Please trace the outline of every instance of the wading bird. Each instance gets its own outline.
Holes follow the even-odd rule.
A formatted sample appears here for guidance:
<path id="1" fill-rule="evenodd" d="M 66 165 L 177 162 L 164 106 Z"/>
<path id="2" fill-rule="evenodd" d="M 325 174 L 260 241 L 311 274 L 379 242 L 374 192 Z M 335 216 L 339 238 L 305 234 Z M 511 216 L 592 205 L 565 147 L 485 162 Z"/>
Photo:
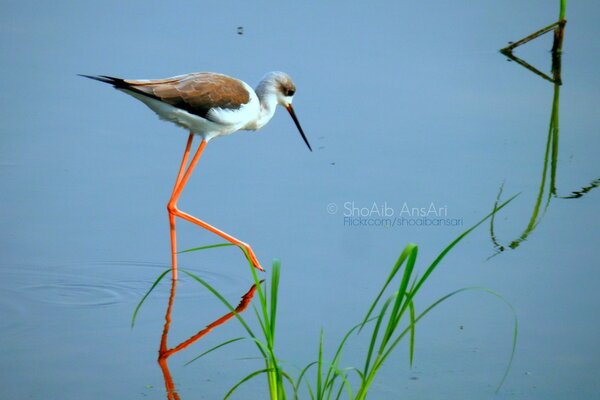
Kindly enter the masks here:
<path id="1" fill-rule="evenodd" d="M 104 76 L 81 75 L 81 76 L 110 84 L 115 88 L 141 101 L 158 115 L 161 119 L 172 122 L 190 132 L 172 194 L 167 206 L 169 216 L 173 279 L 177 279 L 176 216 L 208 230 L 243 249 L 255 268 L 263 270 L 251 247 L 247 244 L 195 217 L 178 209 L 177 202 L 195 167 L 207 143 L 215 137 L 231 134 L 239 130 L 258 130 L 268 123 L 273 116 L 277 105 L 282 105 L 287 109 L 307 146 L 312 150 L 292 107 L 295 85 L 289 76 L 282 72 L 272 72 L 265 75 L 255 90 L 243 81 L 218 73 L 198 72 L 164 79 L 150 80 L 133 80 Z M 188 166 L 188 160 L 194 135 L 198 135 L 202 140 Z"/>

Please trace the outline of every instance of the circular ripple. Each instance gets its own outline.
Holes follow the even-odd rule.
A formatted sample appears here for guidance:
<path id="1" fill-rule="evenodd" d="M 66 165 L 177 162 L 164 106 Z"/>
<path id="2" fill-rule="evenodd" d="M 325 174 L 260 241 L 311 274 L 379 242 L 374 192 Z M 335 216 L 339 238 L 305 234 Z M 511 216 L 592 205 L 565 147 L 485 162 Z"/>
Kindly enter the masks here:
<path id="1" fill-rule="evenodd" d="M 44 266 L 0 267 L 0 273 L 3 281 L 0 285 L 1 290 L 13 290 L 19 295 L 11 300 L 17 302 L 17 298 L 65 306 L 94 307 L 107 306 L 122 302 L 136 303 L 149 289 L 162 272 L 170 268 L 168 264 L 134 261 L 106 261 Z M 236 293 L 245 285 L 239 275 L 234 276 L 193 269 L 194 274 L 207 281 L 223 294 Z M 205 297 L 213 296 L 206 289 L 182 273 L 178 282 L 178 298 Z M 152 293 L 151 297 L 168 298 L 170 291 L 170 276 L 166 275 Z"/>
<path id="2" fill-rule="evenodd" d="M 124 296 L 115 288 L 92 284 L 60 282 L 59 283 L 35 285 L 23 288 L 30 298 L 35 300 L 58 305 L 79 306 L 103 306 L 117 303 L 121 301 Z"/>

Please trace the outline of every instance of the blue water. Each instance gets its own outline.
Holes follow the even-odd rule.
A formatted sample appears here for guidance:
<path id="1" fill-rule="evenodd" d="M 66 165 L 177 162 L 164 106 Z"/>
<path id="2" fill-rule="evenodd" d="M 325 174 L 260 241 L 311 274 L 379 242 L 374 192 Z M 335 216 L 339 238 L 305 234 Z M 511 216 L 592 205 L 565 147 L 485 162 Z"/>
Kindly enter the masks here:
<path id="1" fill-rule="evenodd" d="M 438 1 L 300 5 L 234 1 L 227 4 L 120 2 L 6 2 L 0 15 L 1 89 L 0 96 L 0 224 L 0 338 L 0 399 L 166 399 L 156 359 L 169 289 L 166 280 L 150 295 L 132 331 L 129 320 L 139 299 L 170 262 L 166 206 L 188 134 L 159 120 L 142 105 L 104 85 L 77 77 L 78 73 L 154 79 L 194 71 L 216 71 L 236 76 L 254 86 L 266 71 L 285 70 L 295 79 L 298 91 L 293 104 L 315 152 L 307 151 L 287 114 L 281 110 L 260 133 L 244 132 L 210 142 L 180 201 L 180 207 L 251 244 L 264 266 L 276 257 L 283 261 L 277 347 L 291 372 L 315 359 L 320 328 L 330 352 L 343 333 L 360 319 L 406 242 L 416 242 L 420 248 L 418 267 L 421 272 L 445 245 L 491 210 L 502 183 L 504 198 L 521 193 L 496 219 L 496 232 L 504 245 L 519 236 L 528 223 L 539 190 L 554 86 L 497 53 L 499 48 L 556 20 L 559 3 L 543 1 L 482 3 Z M 502 294 L 515 307 L 519 321 L 519 339 L 513 367 L 499 394 L 493 394 L 511 353 L 512 315 L 504 303 L 479 291 L 452 298 L 418 325 L 414 366 L 409 368 L 407 345 L 401 345 L 377 378 L 369 399 L 592 398 L 600 392 L 600 327 L 598 283 L 598 189 L 574 200 L 552 199 L 540 223 L 518 248 L 495 255 L 487 224 L 478 229 L 449 254 L 416 300 L 418 310 L 459 287 L 483 286 Z M 556 182 L 558 195 L 565 196 L 599 178 L 600 75 L 598 2 L 580 1 L 568 4 L 560 103 L 560 136 Z M 221 341 L 245 334 L 234 320 L 168 361 L 181 399 L 219 399 L 238 380 L 260 366 L 251 343 L 232 345 L 184 368 L 185 362 Z M 180 256 L 180 262 L 220 289 L 235 304 L 252 281 L 238 250 L 227 248 Z M 178 287 L 170 344 L 184 340 L 227 311 L 208 292 L 187 278 Z M 393 209 L 430 207 L 431 203 L 462 223 L 457 226 L 350 226 L 343 216 L 355 209 Z M 516 50 L 517 55 L 549 74 L 551 39 L 549 34 Z M 218 238 L 180 221 L 178 228 L 180 249 L 219 242 Z M 266 399 L 265 379 L 250 381 L 236 399 Z M 344 366 L 360 366 L 365 338 L 357 337 L 344 358 Z"/>

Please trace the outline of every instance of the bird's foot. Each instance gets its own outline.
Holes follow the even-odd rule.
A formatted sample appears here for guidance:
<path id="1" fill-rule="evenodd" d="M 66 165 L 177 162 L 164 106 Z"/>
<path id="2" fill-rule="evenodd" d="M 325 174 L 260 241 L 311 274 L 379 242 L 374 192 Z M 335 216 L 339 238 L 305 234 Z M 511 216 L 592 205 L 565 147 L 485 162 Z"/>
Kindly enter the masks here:
<path id="1" fill-rule="evenodd" d="M 250 246 L 244 243 L 241 244 L 241 249 L 243 250 L 245 254 L 247 259 L 251 262 L 254 267 L 263 272 L 265 271 L 263 267 L 260 264 L 255 254 Z"/>

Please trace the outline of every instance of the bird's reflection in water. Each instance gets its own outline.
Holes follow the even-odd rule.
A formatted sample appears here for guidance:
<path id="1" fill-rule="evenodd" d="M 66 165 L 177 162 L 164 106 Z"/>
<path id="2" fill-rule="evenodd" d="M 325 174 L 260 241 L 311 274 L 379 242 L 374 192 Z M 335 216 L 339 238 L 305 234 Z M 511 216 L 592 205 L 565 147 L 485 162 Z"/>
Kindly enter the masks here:
<path id="1" fill-rule="evenodd" d="M 160 344 L 158 362 L 163 374 L 167 396 L 167 400 L 180 400 L 180 397 L 176 390 L 168 365 L 168 358 L 172 355 L 188 347 L 203 337 L 217 327 L 223 324 L 232 318 L 238 313 L 245 311 L 254 296 L 256 289 L 255 283 L 249 289 L 241 298 L 241 300 L 235 310 L 224 315 L 211 323 L 186 340 L 173 347 L 169 348 L 168 343 L 168 336 L 172 320 L 171 315 L 176 295 L 177 279 L 171 279 L 171 289 L 165 316 L 165 322 Z"/>

